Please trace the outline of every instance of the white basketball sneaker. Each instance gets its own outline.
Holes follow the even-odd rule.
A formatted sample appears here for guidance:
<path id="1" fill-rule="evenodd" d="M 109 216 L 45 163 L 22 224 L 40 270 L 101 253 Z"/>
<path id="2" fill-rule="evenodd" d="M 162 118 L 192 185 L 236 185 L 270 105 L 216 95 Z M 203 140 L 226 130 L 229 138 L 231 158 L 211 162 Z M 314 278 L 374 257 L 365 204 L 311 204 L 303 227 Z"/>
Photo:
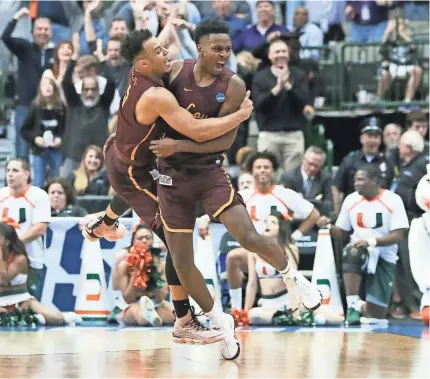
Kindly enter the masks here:
<path id="1" fill-rule="evenodd" d="M 319 308 L 321 304 L 323 298 L 321 293 L 316 286 L 310 282 L 297 270 L 290 268 L 288 279 L 284 277 L 284 281 L 286 284 L 288 280 L 290 280 L 297 294 L 298 299 L 308 310 L 313 311 Z"/>
<path id="2" fill-rule="evenodd" d="M 220 321 L 219 319 L 220 324 L 215 323 L 211 321 L 211 327 L 215 330 L 223 331 L 224 339 L 220 341 L 220 350 L 222 357 L 226 360 L 233 360 L 237 358 L 240 354 L 240 344 L 238 340 L 235 335 L 235 325 L 234 318 L 230 315 L 223 312 Z"/>
<path id="3" fill-rule="evenodd" d="M 151 326 L 158 327 L 162 325 L 162 320 L 155 309 L 154 305 L 151 299 L 146 296 L 142 296 L 139 301 L 140 309 L 142 315 L 148 322 Z"/>

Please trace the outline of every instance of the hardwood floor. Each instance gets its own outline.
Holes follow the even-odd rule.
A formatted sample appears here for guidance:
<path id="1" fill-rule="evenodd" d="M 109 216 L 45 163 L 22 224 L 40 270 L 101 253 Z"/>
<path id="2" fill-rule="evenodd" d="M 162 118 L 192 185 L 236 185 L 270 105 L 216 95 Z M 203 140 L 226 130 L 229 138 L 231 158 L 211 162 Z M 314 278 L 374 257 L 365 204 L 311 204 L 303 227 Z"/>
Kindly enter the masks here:
<path id="1" fill-rule="evenodd" d="M 173 345 L 170 331 L 140 328 L 111 329 L 110 328 L 61 328 L 32 331 L 0 331 L 0 378 L 45 378 L 49 377 L 66 378 L 107 378 L 120 377 L 124 378 L 151 377 L 231 377 L 235 378 L 302 377 L 391 377 L 430 377 L 430 342 L 422 339 L 362 330 L 315 329 L 310 331 L 279 332 L 268 329 L 238 333 L 243 352 L 236 362 L 225 361 L 219 356 L 218 345 L 202 346 Z"/>

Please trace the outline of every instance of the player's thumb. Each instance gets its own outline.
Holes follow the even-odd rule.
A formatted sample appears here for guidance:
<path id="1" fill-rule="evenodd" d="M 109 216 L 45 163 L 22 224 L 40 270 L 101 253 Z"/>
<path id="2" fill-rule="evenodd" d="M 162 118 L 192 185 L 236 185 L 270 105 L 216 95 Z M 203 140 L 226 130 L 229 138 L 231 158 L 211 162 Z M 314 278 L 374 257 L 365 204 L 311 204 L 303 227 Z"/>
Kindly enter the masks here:
<path id="1" fill-rule="evenodd" d="M 245 97 L 245 99 L 249 99 L 250 97 L 251 91 L 249 90 L 247 90 Z"/>

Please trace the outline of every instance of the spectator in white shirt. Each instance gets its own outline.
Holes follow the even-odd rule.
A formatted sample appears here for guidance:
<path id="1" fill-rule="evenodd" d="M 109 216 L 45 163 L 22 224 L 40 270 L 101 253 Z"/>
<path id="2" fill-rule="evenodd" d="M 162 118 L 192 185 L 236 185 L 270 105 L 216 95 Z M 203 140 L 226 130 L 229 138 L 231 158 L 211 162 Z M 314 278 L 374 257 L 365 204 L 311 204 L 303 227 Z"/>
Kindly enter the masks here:
<path id="1" fill-rule="evenodd" d="M 43 261 L 44 249 L 42 238 L 44 236 L 51 219 L 51 207 L 48 195 L 45 191 L 33 185 L 29 184 L 30 174 L 30 167 L 24 159 L 16 158 L 7 163 L 6 174 L 7 186 L 0 190 L 0 212 L 2 216 L 2 221 L 14 227 L 20 239 L 25 245 L 28 255 L 30 263 L 30 267 L 28 281 L 28 292 L 40 301 L 43 287 L 44 271 Z"/>

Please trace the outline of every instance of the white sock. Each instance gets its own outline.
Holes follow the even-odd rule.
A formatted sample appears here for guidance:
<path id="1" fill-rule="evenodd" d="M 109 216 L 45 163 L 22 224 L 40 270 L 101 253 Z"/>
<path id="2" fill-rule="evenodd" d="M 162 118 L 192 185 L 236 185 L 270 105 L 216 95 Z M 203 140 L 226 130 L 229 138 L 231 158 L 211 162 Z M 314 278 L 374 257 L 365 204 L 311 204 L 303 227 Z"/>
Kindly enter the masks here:
<path id="1" fill-rule="evenodd" d="M 288 262 L 287 265 L 285 269 L 281 271 L 280 272 L 284 279 L 284 281 L 288 279 L 293 280 L 297 275 L 298 271 L 290 266 Z"/>
<path id="2" fill-rule="evenodd" d="M 360 299 L 359 295 L 348 295 L 350 296 L 346 296 L 347 303 L 347 307 L 349 308 L 353 308 L 355 309 L 356 302 L 360 300 Z"/>
<path id="3" fill-rule="evenodd" d="M 211 311 L 206 313 L 207 316 L 211 322 L 211 324 L 219 325 L 223 323 L 222 322 L 221 320 L 223 316 L 223 312 L 214 302 L 214 305 Z"/>
<path id="4" fill-rule="evenodd" d="M 238 309 L 242 309 L 242 288 L 239 288 L 235 289 L 230 289 L 229 292 L 231 300 L 231 308 Z"/>

